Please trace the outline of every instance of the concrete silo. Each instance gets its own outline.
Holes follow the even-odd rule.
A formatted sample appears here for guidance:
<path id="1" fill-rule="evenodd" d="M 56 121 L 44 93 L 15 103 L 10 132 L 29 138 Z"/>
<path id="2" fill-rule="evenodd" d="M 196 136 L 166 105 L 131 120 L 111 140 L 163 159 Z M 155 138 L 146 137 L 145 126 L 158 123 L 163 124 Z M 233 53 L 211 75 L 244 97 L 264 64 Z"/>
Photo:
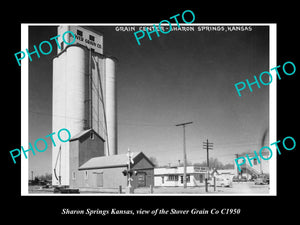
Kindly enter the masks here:
<path id="1" fill-rule="evenodd" d="M 109 140 L 108 144 L 109 146 L 107 154 L 109 155 L 113 155 L 117 154 L 117 109 L 116 88 L 115 67 L 115 60 L 112 58 L 106 58 L 105 60 L 106 80 L 105 85 L 106 83 L 106 110 L 107 114 L 106 118 L 107 122 L 107 129 Z"/>
<path id="2" fill-rule="evenodd" d="M 116 95 L 115 60 L 116 59 L 103 55 L 103 35 L 88 28 L 76 26 L 59 26 L 58 31 L 60 46 L 57 50 L 57 55 L 53 61 L 53 100 L 52 98 L 53 111 L 52 128 L 54 133 L 63 128 L 67 128 L 73 137 L 86 130 L 90 129 L 104 140 L 104 154 L 107 155 L 117 154 L 117 128 Z M 53 185 L 58 185 L 69 186 L 71 177 L 70 164 L 70 142 L 65 142 L 52 147 L 52 167 L 53 177 L 52 181 Z M 62 36 L 67 31 L 71 31 L 75 34 L 76 40 L 72 45 L 65 45 L 62 40 Z M 65 35 L 65 38 L 70 44 L 72 35 Z"/>

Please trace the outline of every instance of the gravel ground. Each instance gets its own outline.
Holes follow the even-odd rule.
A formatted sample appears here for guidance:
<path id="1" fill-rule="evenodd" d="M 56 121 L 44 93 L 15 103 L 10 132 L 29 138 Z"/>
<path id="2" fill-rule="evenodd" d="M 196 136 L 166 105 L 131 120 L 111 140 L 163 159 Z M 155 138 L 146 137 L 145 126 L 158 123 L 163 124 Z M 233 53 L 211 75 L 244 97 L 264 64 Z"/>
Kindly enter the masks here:
<path id="1" fill-rule="evenodd" d="M 182 187 L 153 187 L 153 194 L 163 195 L 166 194 L 175 194 L 173 195 L 180 194 L 213 194 L 211 195 L 217 194 L 224 195 L 228 194 L 230 195 L 239 194 L 243 195 L 244 194 L 269 194 L 269 185 L 255 185 L 254 182 L 239 182 L 241 183 L 234 182 L 232 187 L 216 187 L 216 191 L 214 191 L 214 188 L 210 186 L 207 193 L 204 186 L 200 187 L 188 187 L 185 189 Z M 96 189 L 94 190 L 81 190 L 80 194 L 118 194 L 118 189 Z M 52 194 L 54 189 L 44 189 L 38 186 L 34 186 L 29 188 L 29 193 L 38 194 Z M 149 187 L 145 188 L 138 188 L 134 190 L 134 194 L 150 194 L 150 188 Z M 125 188 L 121 191 L 125 192 Z"/>
<path id="2" fill-rule="evenodd" d="M 221 187 L 217 187 L 217 193 L 220 194 L 268 194 L 269 192 L 269 185 L 255 185 L 254 182 L 242 182 L 240 183 L 233 183 L 233 184 L 232 188 Z"/>
<path id="3" fill-rule="evenodd" d="M 254 182 L 243 182 L 238 183 L 233 183 L 232 187 L 216 187 L 216 191 L 214 191 L 214 187 L 209 186 L 208 191 L 209 192 L 205 192 L 205 187 L 188 187 L 185 189 L 182 187 L 155 187 L 153 190 L 154 194 L 220 194 L 224 195 L 229 194 L 268 194 L 269 192 L 269 185 L 255 185 Z M 149 194 L 151 189 L 147 188 L 139 188 L 134 191 L 134 193 L 139 194 Z"/>

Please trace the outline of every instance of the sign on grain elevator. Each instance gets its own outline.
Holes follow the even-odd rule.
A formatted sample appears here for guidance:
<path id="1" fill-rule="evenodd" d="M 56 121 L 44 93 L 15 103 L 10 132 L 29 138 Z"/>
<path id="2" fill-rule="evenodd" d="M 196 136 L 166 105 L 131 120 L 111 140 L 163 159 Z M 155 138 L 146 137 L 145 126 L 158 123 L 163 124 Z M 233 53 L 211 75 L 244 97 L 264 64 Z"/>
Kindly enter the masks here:
<path id="1" fill-rule="evenodd" d="M 62 36 L 65 33 L 63 32 L 70 31 L 74 33 L 76 38 L 74 44 L 79 44 L 83 46 L 85 46 L 89 49 L 98 53 L 103 54 L 103 36 L 100 32 L 94 31 L 89 28 L 89 29 L 83 27 L 75 26 L 59 26 L 58 29 L 58 35 Z M 73 36 L 69 34 L 67 38 L 68 38 L 67 42 L 72 42 Z M 60 50 L 58 47 L 58 53 L 60 53 L 64 48 L 65 47 L 63 42 L 61 43 L 62 45 Z"/>

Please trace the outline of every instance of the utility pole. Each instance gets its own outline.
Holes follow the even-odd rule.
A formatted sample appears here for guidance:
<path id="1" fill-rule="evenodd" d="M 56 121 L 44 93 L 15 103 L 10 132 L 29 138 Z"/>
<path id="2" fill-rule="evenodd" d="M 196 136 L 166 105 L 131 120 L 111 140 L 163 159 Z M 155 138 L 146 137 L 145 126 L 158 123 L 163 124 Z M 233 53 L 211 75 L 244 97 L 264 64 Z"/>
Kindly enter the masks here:
<path id="1" fill-rule="evenodd" d="M 184 172 L 183 176 L 184 188 L 188 187 L 187 186 L 186 177 L 186 166 L 187 160 L 186 151 L 186 147 L 185 132 L 185 126 L 189 124 L 191 124 L 194 122 L 185 122 L 187 123 L 178 124 L 174 126 L 182 126 L 183 128 L 183 156 Z"/>
<path id="2" fill-rule="evenodd" d="M 132 153 L 129 149 L 128 147 L 128 154 L 127 152 L 128 161 L 127 178 L 127 192 L 129 193 L 133 193 L 133 187 L 131 185 L 131 181 L 133 181 L 132 177 L 131 179 L 132 173 L 131 168 L 131 164 L 134 164 L 133 158 L 133 154 Z"/>
<path id="3" fill-rule="evenodd" d="M 212 150 L 213 146 L 213 143 L 209 143 L 208 140 L 208 138 L 206 142 L 203 142 L 203 148 L 207 150 L 207 170 L 208 168 L 207 177 L 205 179 L 205 187 L 207 193 L 208 191 L 208 187 L 209 171 L 209 150 Z"/>
<path id="4" fill-rule="evenodd" d="M 240 173 L 238 167 L 237 168 L 237 173 L 238 183 L 240 179 Z M 239 154 L 235 154 L 235 157 L 238 158 L 239 158 Z"/>
<path id="5" fill-rule="evenodd" d="M 203 148 L 207 150 L 207 166 L 209 170 L 209 150 L 212 150 L 213 146 L 213 143 L 209 143 L 208 140 L 208 138 L 206 142 L 203 142 Z"/>

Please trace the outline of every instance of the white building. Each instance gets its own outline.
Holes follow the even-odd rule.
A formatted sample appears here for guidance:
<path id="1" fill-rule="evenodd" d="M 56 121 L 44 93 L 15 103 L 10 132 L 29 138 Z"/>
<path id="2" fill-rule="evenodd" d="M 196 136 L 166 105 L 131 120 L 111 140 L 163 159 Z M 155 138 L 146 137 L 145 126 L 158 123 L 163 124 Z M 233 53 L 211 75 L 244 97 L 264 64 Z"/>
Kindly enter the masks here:
<path id="1" fill-rule="evenodd" d="M 183 186 L 183 179 L 184 167 L 182 166 L 180 167 L 164 167 L 154 168 L 154 186 Z M 200 186 L 205 185 L 205 178 L 207 177 L 207 173 L 208 171 L 206 167 L 191 166 L 187 166 L 186 171 L 187 186 Z"/>

